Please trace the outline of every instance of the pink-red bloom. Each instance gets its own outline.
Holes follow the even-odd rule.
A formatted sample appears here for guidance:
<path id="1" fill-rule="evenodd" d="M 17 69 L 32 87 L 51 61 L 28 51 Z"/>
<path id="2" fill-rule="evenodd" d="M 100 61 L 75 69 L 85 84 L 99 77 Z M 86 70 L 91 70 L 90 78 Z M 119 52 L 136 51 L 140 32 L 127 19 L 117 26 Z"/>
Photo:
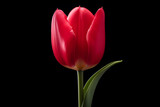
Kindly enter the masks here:
<path id="1" fill-rule="evenodd" d="M 53 52 L 55 57 L 60 64 L 68 68 L 70 68 L 76 70 L 82 70 L 82 71 L 93 67 L 99 63 L 103 56 L 105 48 L 105 14 L 103 8 L 98 9 L 98 10 L 95 15 L 94 15 L 87 9 L 83 7 L 75 7 L 69 14 L 67 17 L 64 12 L 61 10 L 57 9 L 54 14 L 52 18 L 51 29 L 51 40 Z"/>

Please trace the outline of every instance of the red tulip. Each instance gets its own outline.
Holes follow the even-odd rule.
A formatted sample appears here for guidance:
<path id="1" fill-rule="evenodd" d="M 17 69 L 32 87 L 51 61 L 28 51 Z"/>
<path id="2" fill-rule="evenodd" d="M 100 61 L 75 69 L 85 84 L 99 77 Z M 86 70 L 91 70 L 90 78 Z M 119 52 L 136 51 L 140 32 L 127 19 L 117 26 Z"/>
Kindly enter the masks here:
<path id="1" fill-rule="evenodd" d="M 55 57 L 60 64 L 66 67 L 71 69 L 84 71 L 85 70 L 93 67 L 99 63 L 103 56 L 105 48 L 105 16 L 103 8 L 98 9 L 98 10 L 94 16 L 88 9 L 87 9 L 83 7 L 75 7 L 69 14 L 67 17 L 64 12 L 61 10 L 57 9 L 54 14 L 52 18 L 51 29 L 51 40 L 53 52 Z"/>

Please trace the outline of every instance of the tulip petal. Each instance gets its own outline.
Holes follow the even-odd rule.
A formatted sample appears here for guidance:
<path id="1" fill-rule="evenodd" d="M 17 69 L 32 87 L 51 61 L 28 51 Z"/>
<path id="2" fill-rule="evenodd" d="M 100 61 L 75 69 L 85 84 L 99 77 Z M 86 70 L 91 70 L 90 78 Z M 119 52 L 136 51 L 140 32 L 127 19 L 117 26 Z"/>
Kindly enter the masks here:
<path id="1" fill-rule="evenodd" d="M 87 59 L 88 49 L 86 38 L 86 35 L 89 28 L 91 24 L 94 17 L 94 15 L 87 9 L 83 7 L 77 7 L 73 9 L 69 14 L 67 18 L 68 21 L 72 27 L 74 32 L 75 32 L 76 37 L 77 41 L 76 42 L 76 51 L 77 59 L 80 59 L 84 61 Z"/>
<path id="2" fill-rule="evenodd" d="M 103 8 L 100 8 L 96 13 L 92 23 L 87 33 L 87 37 L 85 38 L 87 38 L 88 48 L 88 64 L 93 65 L 94 65 L 98 64 L 101 59 L 103 56 L 105 48 L 105 14 Z"/>
<path id="3" fill-rule="evenodd" d="M 59 63 L 65 66 L 70 66 L 68 67 L 74 66 L 75 62 L 75 48 L 76 40 L 75 35 L 73 31 L 71 26 L 70 25 L 67 20 L 67 17 L 62 10 L 59 10 L 57 9 L 54 14 L 52 18 L 51 31 L 51 38 L 52 48 L 55 56 Z"/>

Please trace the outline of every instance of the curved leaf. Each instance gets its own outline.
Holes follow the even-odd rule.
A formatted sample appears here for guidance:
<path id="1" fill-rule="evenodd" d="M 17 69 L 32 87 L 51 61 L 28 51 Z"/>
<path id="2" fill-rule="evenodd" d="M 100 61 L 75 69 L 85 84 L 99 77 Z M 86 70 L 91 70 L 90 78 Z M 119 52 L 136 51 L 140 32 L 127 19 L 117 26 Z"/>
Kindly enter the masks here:
<path id="1" fill-rule="evenodd" d="M 114 65 L 119 63 L 123 61 L 121 60 L 117 61 L 115 61 L 111 62 L 103 67 L 90 77 L 88 81 L 86 83 L 83 89 L 84 96 L 83 100 L 84 98 L 83 102 L 82 107 L 91 107 L 91 105 L 94 93 L 97 85 L 99 81 L 102 76 L 108 69 Z"/>

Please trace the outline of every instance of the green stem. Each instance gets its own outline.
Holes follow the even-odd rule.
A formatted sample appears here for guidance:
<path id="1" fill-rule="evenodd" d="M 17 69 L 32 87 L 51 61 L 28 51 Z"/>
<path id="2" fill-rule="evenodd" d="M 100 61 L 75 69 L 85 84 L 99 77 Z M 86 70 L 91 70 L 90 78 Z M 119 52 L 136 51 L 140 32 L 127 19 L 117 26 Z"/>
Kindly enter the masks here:
<path id="1" fill-rule="evenodd" d="M 77 71 L 77 75 L 78 85 L 78 107 L 81 107 L 83 99 L 83 71 Z"/>

